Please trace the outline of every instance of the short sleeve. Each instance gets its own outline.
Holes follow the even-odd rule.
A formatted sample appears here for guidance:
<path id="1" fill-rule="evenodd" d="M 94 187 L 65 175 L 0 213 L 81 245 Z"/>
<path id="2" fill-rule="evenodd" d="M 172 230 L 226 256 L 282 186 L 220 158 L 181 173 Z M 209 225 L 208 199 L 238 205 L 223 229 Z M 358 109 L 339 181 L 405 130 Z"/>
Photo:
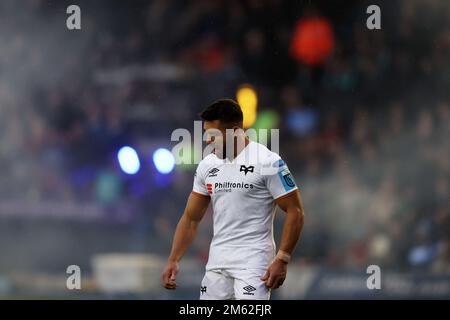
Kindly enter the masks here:
<path id="1" fill-rule="evenodd" d="M 199 164 L 194 175 L 193 189 L 192 191 L 199 194 L 207 196 L 209 196 L 209 194 L 205 184 L 205 180 L 204 177 L 200 164 Z"/>
<path id="2" fill-rule="evenodd" d="M 270 166 L 270 170 L 265 170 L 264 178 L 266 182 L 266 186 L 273 198 L 276 199 L 281 197 L 293 191 L 298 189 L 294 179 L 286 163 L 277 155 L 276 157 L 270 157 L 273 159 L 266 166 Z"/>

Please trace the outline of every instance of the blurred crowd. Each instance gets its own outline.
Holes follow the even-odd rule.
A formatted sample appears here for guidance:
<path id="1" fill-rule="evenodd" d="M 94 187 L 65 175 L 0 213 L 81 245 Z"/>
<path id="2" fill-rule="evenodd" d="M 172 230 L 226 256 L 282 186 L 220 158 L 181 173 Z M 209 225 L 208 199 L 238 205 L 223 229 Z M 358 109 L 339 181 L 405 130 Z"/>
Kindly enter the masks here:
<path id="1" fill-rule="evenodd" d="M 396 269 L 450 273 L 450 103 L 448 91 L 450 84 L 450 5 L 445 1 L 379 1 L 382 12 L 382 30 L 366 29 L 366 1 L 343 1 L 340 5 L 318 0 L 313 8 L 310 1 L 253 0 L 239 1 L 179 0 L 79 2 L 82 14 L 82 30 L 70 31 L 65 28 L 65 2 L 53 3 L 37 0 L 18 2 L 6 0 L 0 6 L 0 200 L 74 202 L 97 202 L 109 208 L 130 204 L 140 241 L 158 243 L 153 249 L 167 255 L 174 229 L 192 185 L 193 170 L 175 170 L 169 183 L 161 186 L 154 182 L 156 172 L 143 173 L 134 178 L 127 177 L 117 165 L 116 152 L 121 145 L 144 145 L 149 141 L 170 146 L 170 132 L 178 127 L 191 128 L 198 112 L 216 98 L 234 96 L 238 85 L 249 82 L 258 92 L 260 112 L 269 110 L 275 113 L 281 133 L 280 154 L 287 162 L 301 190 L 306 214 L 306 223 L 296 256 L 297 263 L 352 268 L 376 264 Z M 332 25 L 335 41 L 334 51 L 323 64 L 314 67 L 303 64 L 291 55 L 292 36 L 299 19 L 310 16 L 322 16 Z M 203 227 L 192 253 L 205 260 L 210 230 Z M 276 220 L 276 235 L 280 234 L 282 220 Z"/>

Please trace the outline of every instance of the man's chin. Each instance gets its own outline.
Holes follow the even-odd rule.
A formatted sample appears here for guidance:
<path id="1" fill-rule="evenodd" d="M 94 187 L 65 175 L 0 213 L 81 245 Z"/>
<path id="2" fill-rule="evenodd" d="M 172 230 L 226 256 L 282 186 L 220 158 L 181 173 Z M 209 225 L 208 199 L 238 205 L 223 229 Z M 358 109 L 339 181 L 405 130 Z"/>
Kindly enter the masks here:
<path id="1" fill-rule="evenodd" d="M 224 159 L 224 154 L 220 152 L 219 153 L 215 152 L 216 157 L 220 159 Z"/>
<path id="2" fill-rule="evenodd" d="M 225 152 L 217 150 L 218 149 L 214 149 L 213 152 L 216 156 L 217 157 L 220 159 L 224 159 Z"/>

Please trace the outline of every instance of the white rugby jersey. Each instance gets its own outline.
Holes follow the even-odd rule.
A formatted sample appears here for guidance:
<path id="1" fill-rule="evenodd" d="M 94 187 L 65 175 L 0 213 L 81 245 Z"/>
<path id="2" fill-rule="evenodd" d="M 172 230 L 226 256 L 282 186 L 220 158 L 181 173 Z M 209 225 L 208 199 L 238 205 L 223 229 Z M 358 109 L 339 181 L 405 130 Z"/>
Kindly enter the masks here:
<path id="1" fill-rule="evenodd" d="M 215 154 L 210 154 L 199 163 L 196 172 L 193 185 L 193 192 L 211 197 L 213 209 L 213 238 L 210 246 L 209 257 L 206 270 L 229 268 L 267 268 L 275 254 L 275 244 L 273 236 L 273 220 L 276 206 L 274 200 L 298 189 L 287 166 L 278 154 L 271 151 L 262 144 L 251 141 L 233 161 L 218 158 Z"/>

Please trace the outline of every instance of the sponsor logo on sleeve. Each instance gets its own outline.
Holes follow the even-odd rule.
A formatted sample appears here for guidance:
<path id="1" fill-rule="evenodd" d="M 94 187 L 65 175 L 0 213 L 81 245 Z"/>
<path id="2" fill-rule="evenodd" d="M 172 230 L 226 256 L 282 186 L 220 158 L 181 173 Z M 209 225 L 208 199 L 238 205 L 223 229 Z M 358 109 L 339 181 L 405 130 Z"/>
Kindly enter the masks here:
<path id="1" fill-rule="evenodd" d="M 286 191 L 288 191 L 294 189 L 296 186 L 295 182 L 292 175 L 288 169 L 286 169 L 278 173 L 278 175 Z"/>

